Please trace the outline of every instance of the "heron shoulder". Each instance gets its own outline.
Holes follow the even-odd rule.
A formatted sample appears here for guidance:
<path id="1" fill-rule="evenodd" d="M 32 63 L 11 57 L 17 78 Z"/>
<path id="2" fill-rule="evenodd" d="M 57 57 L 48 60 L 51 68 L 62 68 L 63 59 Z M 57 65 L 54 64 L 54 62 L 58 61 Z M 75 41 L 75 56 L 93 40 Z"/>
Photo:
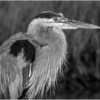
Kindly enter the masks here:
<path id="1" fill-rule="evenodd" d="M 14 89 L 15 88 L 17 89 L 12 92 L 16 94 L 17 94 L 18 90 L 21 91 L 23 90 L 21 88 L 25 86 L 26 84 L 27 81 L 28 83 L 29 75 L 30 65 L 34 62 L 35 58 L 35 45 L 34 45 L 35 43 L 32 44 L 33 41 L 31 41 L 30 37 L 27 36 L 27 35 L 20 33 L 21 34 L 17 34 L 13 36 L 4 42 L 0 48 L 0 70 L 1 68 L 0 73 L 0 92 L 4 91 L 3 93 L 6 95 L 5 92 L 6 90 L 7 92 L 7 88 L 10 88 L 9 91 L 11 92 L 11 87 L 12 89 L 14 85 Z M 10 94 L 14 95 L 12 93 L 9 94 L 12 95 Z M 24 85 L 23 83 L 24 81 Z M 19 84 L 19 88 L 18 86 Z M 2 87 L 2 91 L 1 89 Z"/>

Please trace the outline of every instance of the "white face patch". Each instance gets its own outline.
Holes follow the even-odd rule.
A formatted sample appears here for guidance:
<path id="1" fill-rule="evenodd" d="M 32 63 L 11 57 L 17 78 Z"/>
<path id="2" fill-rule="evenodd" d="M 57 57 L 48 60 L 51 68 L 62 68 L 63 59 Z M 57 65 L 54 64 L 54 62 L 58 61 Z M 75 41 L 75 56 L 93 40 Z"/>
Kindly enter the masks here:
<path id="1" fill-rule="evenodd" d="M 43 19 L 39 18 L 38 19 L 32 20 L 29 25 L 28 28 L 27 32 L 28 34 L 30 30 L 35 26 L 39 24 L 45 26 L 51 26 L 52 24 L 50 23 L 54 23 L 54 20 L 53 19 L 49 19 L 41 18 Z"/>

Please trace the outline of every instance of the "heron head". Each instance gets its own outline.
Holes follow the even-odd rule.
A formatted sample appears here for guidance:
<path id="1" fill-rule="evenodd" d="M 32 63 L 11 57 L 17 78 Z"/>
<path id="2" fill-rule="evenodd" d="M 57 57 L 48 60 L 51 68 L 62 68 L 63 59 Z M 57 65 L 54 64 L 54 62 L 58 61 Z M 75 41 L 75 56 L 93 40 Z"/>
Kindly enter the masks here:
<path id="1" fill-rule="evenodd" d="M 55 13 L 50 11 L 46 11 L 44 12 L 43 12 L 34 17 L 34 18 L 29 25 L 27 33 L 32 35 L 36 41 L 40 42 L 42 44 L 47 44 L 53 42 L 54 44 L 54 41 L 58 39 L 58 36 L 62 37 L 60 36 L 63 35 L 63 32 L 61 32 L 64 28 L 64 30 L 73 29 L 83 28 L 86 29 L 100 29 L 100 27 L 95 25 L 89 24 L 82 22 L 68 19 L 67 17 L 66 19 L 62 13 Z"/>
<path id="2" fill-rule="evenodd" d="M 58 72 L 61 71 L 62 67 L 62 65 L 66 60 L 67 48 L 67 44 L 66 40 L 65 35 L 64 35 L 62 30 L 64 29 L 68 30 L 67 29 L 87 28 L 90 28 L 88 29 L 95 28 L 99 28 L 99 27 L 94 25 L 88 24 L 81 22 L 73 20 L 70 20 L 64 17 L 63 14 L 59 13 L 49 12 L 51 11 L 46 11 L 40 14 L 35 17 L 34 18 L 29 25 L 27 33 L 29 35 L 30 35 L 38 44 L 47 45 L 40 49 L 39 50 L 36 56 L 35 66 L 33 72 L 32 76 L 31 76 L 29 85 L 30 87 L 28 92 L 29 94 L 27 95 L 31 98 L 36 95 L 37 95 L 39 91 L 43 91 L 40 93 L 44 93 L 45 87 L 46 85 L 46 90 L 48 90 L 49 89 L 51 85 L 55 85 L 56 80 L 58 75 Z M 38 81 L 37 83 L 36 81 L 37 79 Z M 38 75 L 38 79 L 37 77 Z M 38 86 L 37 85 L 38 82 Z"/>

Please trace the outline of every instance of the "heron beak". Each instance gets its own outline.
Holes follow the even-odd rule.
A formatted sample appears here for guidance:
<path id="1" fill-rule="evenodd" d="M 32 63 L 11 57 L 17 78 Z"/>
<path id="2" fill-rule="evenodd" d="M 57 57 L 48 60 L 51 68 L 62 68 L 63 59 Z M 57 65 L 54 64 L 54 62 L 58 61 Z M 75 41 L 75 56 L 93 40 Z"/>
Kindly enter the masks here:
<path id="1" fill-rule="evenodd" d="M 85 23 L 80 21 L 72 20 L 65 18 L 60 18 L 57 20 L 53 22 L 55 23 L 52 23 L 52 25 L 58 28 L 67 30 L 70 29 L 79 29 L 77 28 L 86 29 L 100 29 L 100 27 L 92 24 Z"/>

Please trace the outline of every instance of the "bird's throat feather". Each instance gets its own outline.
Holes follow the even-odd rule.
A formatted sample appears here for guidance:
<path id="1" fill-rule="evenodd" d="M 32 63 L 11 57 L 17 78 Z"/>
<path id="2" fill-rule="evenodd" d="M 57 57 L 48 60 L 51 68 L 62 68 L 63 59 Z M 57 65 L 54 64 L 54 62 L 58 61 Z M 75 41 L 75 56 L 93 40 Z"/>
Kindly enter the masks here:
<path id="1" fill-rule="evenodd" d="M 59 70 L 61 70 L 62 65 L 65 59 L 65 58 L 67 51 L 67 46 L 65 37 L 64 35 L 61 37 L 59 37 L 63 39 L 59 39 L 61 40 L 57 42 L 49 46 L 50 45 L 42 47 L 41 50 L 38 50 L 36 55 L 36 59 L 33 70 L 31 78 L 30 78 L 28 86 L 29 88 L 27 95 L 30 99 L 34 98 L 40 93 L 42 95 L 43 95 L 45 90 L 46 92 L 52 85 L 55 86 L 55 82 L 56 82 Z"/>

